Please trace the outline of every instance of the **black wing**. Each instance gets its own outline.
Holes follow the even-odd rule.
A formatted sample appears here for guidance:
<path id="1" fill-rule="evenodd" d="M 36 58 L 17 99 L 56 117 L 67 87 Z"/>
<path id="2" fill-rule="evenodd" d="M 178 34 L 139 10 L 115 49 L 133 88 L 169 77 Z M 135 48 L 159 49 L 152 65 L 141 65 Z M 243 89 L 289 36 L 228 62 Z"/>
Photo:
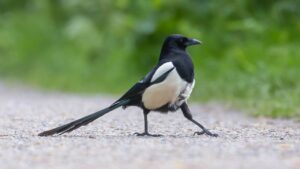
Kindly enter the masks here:
<path id="1" fill-rule="evenodd" d="M 119 99 L 116 102 L 123 100 L 132 99 L 136 98 L 142 95 L 142 94 L 145 90 L 145 89 L 154 84 L 162 82 L 174 68 L 174 67 L 170 69 L 164 73 L 162 75 L 152 82 L 151 83 L 151 79 L 153 75 L 159 66 L 158 66 L 154 68 L 144 77 L 144 78 L 134 85 Z"/>

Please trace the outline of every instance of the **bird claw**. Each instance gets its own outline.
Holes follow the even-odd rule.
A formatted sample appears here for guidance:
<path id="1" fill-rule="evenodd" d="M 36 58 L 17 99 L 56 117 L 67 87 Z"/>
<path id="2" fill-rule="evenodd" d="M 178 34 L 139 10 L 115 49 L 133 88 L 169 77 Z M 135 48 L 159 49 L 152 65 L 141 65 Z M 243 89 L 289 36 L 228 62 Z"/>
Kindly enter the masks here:
<path id="1" fill-rule="evenodd" d="M 134 135 L 137 136 L 147 136 L 156 137 L 160 137 L 164 135 L 158 134 L 152 134 L 145 132 L 141 133 L 135 132 Z"/>
<path id="2" fill-rule="evenodd" d="M 216 137 L 218 137 L 218 134 L 214 133 L 211 133 L 211 132 L 207 130 L 204 130 L 200 132 L 198 131 L 193 134 L 194 136 L 197 135 L 201 135 L 205 134 L 209 136 Z"/>

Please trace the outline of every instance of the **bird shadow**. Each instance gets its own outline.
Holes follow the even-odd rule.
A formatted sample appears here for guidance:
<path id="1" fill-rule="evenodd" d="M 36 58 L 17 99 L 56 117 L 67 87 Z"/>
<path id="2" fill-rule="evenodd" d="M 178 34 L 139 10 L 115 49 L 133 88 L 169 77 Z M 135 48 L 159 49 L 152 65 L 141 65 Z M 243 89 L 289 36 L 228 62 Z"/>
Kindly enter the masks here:
<path id="1" fill-rule="evenodd" d="M 50 136 L 50 138 L 76 138 L 93 139 L 113 139 L 117 138 L 122 139 L 158 139 L 179 138 L 192 138 L 198 139 L 204 137 L 211 137 L 209 136 L 203 135 L 199 136 L 195 135 L 176 135 L 172 134 L 168 135 L 163 135 L 158 137 L 146 136 L 137 136 L 133 134 L 125 135 L 74 135 L 68 134 L 70 135 L 58 135 Z M 47 138 L 49 138 L 48 136 Z"/>
<path id="2" fill-rule="evenodd" d="M 12 135 L 4 134 L 0 134 L 0 139 L 5 139 L 11 136 Z"/>

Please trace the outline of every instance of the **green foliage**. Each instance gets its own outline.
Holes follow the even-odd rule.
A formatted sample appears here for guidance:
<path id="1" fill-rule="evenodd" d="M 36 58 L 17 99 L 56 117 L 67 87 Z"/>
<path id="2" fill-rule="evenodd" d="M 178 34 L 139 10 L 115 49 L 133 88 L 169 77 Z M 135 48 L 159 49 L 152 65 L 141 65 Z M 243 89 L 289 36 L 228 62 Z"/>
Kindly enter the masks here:
<path id="1" fill-rule="evenodd" d="M 163 39 L 169 34 L 178 33 L 197 38 L 203 41 L 204 45 L 189 49 L 195 63 L 197 84 L 192 98 L 204 101 L 217 100 L 248 110 L 257 115 L 266 115 L 276 117 L 300 117 L 300 80 L 299 76 L 300 72 L 300 9 L 299 1 L 293 0 L 267 0 L 263 1 L 253 0 L 234 0 L 230 1 L 204 0 L 182 0 L 164 1 L 160 0 L 146 1 L 120 0 L 91 0 L 87 1 L 73 0 L 1 0 L 0 8 L 0 77 L 10 79 L 15 79 L 47 88 L 81 92 L 94 92 L 121 93 L 146 74 L 156 62 Z"/>

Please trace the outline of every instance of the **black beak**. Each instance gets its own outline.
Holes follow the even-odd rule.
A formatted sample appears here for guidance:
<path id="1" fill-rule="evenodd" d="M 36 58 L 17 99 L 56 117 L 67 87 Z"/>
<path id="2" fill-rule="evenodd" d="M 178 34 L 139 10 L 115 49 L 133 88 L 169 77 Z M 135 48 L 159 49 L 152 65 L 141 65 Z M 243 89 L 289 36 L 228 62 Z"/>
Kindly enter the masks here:
<path id="1" fill-rule="evenodd" d="M 186 43 L 186 46 L 190 46 L 200 44 L 202 44 L 202 42 L 196 39 L 194 39 L 190 38 Z"/>

